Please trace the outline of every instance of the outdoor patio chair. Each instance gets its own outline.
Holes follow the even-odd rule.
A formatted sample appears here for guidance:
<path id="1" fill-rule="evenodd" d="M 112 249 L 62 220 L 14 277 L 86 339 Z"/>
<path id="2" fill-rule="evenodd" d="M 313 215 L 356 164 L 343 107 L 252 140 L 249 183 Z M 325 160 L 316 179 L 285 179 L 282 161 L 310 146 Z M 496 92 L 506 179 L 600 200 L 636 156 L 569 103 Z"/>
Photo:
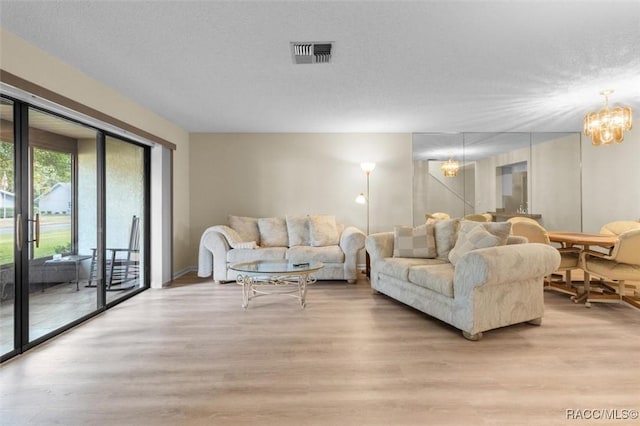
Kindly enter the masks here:
<path id="1" fill-rule="evenodd" d="M 139 276 L 139 243 L 140 235 L 139 222 L 139 217 L 133 215 L 130 231 L 129 244 L 128 248 L 106 248 L 105 262 L 106 264 L 106 277 L 105 281 L 107 290 L 122 290 L 130 287 L 123 287 L 125 284 L 137 279 Z M 97 281 L 98 270 L 97 266 L 97 249 L 93 249 L 89 285 L 90 286 Z"/>

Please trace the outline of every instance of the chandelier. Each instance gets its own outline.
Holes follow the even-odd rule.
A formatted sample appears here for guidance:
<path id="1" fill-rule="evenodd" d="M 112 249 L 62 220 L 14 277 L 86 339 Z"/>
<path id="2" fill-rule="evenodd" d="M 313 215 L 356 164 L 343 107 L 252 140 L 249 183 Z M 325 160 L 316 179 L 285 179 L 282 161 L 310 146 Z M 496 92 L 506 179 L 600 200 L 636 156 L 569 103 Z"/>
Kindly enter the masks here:
<path id="1" fill-rule="evenodd" d="M 584 132 L 586 136 L 591 136 L 593 145 L 610 144 L 613 142 L 622 143 L 624 136 L 624 131 L 632 129 L 632 111 L 630 107 L 617 107 L 609 110 L 608 96 L 615 91 L 609 89 L 599 93 L 605 97 L 605 107 L 601 111 L 588 113 L 584 119 Z"/>
<path id="2" fill-rule="evenodd" d="M 457 161 L 452 160 L 451 157 L 447 161 L 443 162 L 441 166 L 441 169 L 445 177 L 453 177 L 457 176 L 458 171 L 460 167 L 459 162 Z"/>

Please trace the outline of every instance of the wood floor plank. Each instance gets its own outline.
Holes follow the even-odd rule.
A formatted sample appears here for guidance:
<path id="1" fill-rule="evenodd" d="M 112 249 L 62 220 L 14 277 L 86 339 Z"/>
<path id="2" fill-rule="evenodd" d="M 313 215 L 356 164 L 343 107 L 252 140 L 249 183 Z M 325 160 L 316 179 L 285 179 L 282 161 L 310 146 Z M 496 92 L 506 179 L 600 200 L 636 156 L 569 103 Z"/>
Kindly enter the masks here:
<path id="1" fill-rule="evenodd" d="M 149 290 L 0 367 L 0 418 L 3 425 L 337 425 L 447 425 L 474 424 L 534 425 L 571 424 L 566 410 L 602 408 L 640 410 L 640 373 L 636 362 L 640 347 L 640 312 L 621 305 L 595 305 L 589 309 L 571 302 L 566 295 L 545 292 L 545 315 L 541 327 L 522 324 L 487 332 L 480 342 L 466 341 L 456 329 L 382 295 L 374 295 L 364 279 L 354 285 L 338 282 L 319 282 L 310 288 L 305 310 L 294 299 L 274 296 L 253 299 L 246 311 L 241 308 L 240 287 L 234 284 L 218 285 L 190 274 L 163 290 Z M 617 420 L 614 424 L 635 424 L 630 420 Z"/>

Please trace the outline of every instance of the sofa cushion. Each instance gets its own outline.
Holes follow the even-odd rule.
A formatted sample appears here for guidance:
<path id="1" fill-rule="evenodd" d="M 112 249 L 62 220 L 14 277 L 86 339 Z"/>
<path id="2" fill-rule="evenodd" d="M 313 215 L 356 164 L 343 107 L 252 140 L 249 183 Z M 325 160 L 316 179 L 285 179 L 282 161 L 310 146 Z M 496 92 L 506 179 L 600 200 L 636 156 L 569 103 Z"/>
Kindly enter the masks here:
<path id="1" fill-rule="evenodd" d="M 309 216 L 305 215 L 299 216 L 286 216 L 286 222 L 287 230 L 290 247 L 299 246 L 310 246 Z"/>
<path id="2" fill-rule="evenodd" d="M 247 249 L 232 249 L 227 252 L 227 262 L 234 263 L 261 260 L 285 260 L 287 247 L 271 247 L 269 248 Z"/>
<path id="3" fill-rule="evenodd" d="M 506 245 L 509 237 L 511 233 L 512 226 L 512 222 L 483 222 L 461 221 L 461 230 L 463 224 L 466 229 L 470 229 L 475 226 L 481 226 L 490 233 L 499 238 L 499 245 Z"/>
<path id="4" fill-rule="evenodd" d="M 229 227 L 236 231 L 241 237 L 242 241 L 247 242 L 254 241 L 258 244 L 260 244 L 260 236 L 258 226 L 258 219 L 251 217 L 234 216 L 230 215 L 229 218 Z"/>
<path id="5" fill-rule="evenodd" d="M 329 215 L 309 215 L 310 239 L 310 245 L 316 247 L 335 245 L 339 245 L 339 235 L 336 223 L 335 216 Z"/>
<path id="6" fill-rule="evenodd" d="M 376 263 L 376 267 L 380 273 L 384 274 L 397 279 L 405 281 L 408 281 L 408 275 L 411 267 L 419 265 L 437 265 L 447 263 L 449 263 L 442 260 L 436 259 L 414 258 L 386 258 Z"/>
<path id="7" fill-rule="evenodd" d="M 258 218 L 258 226 L 260 237 L 260 247 L 284 247 L 288 246 L 288 238 L 286 222 L 281 218 L 274 217 L 270 218 Z"/>
<path id="8" fill-rule="evenodd" d="M 492 247 L 500 245 L 500 238 L 487 231 L 484 227 L 480 226 L 470 227 L 470 231 L 465 231 L 464 223 L 459 233 L 458 238 L 454 247 L 449 254 L 449 260 L 454 266 L 460 258 L 465 254 L 473 250 L 484 248 Z"/>
<path id="9" fill-rule="evenodd" d="M 325 263 L 343 263 L 345 258 L 344 254 L 338 245 L 319 247 L 301 246 L 292 247 L 287 250 L 286 258 L 292 262 L 300 262 L 317 261 Z"/>
<path id="10" fill-rule="evenodd" d="M 428 219 L 427 223 L 432 222 L 435 224 L 435 235 L 437 254 L 437 258 L 448 261 L 448 256 L 450 251 L 454 246 L 456 242 L 458 229 L 460 221 L 460 219 L 456 218 L 455 219 L 441 220 Z"/>
<path id="11" fill-rule="evenodd" d="M 454 297 L 454 291 L 453 281 L 454 275 L 454 266 L 449 263 L 445 263 L 437 265 L 415 266 L 410 268 L 408 277 L 409 281 L 419 286 L 436 292 L 449 297 Z"/>
<path id="12" fill-rule="evenodd" d="M 394 229 L 394 248 L 393 257 L 399 257 L 424 258 L 435 258 L 437 253 L 436 251 L 435 236 L 434 231 L 436 226 L 432 223 L 428 223 L 416 227 L 406 226 L 396 226 Z"/>

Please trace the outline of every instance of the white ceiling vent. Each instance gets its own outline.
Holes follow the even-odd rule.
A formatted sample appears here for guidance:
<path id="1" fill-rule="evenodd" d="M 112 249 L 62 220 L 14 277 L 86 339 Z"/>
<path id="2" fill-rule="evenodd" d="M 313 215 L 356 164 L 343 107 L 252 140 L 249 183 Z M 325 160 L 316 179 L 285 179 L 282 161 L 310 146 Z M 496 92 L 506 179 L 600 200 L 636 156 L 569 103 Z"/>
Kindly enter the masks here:
<path id="1" fill-rule="evenodd" d="M 291 42 L 291 46 L 293 58 L 293 62 L 296 64 L 304 64 L 327 63 L 331 61 L 333 42 Z"/>

